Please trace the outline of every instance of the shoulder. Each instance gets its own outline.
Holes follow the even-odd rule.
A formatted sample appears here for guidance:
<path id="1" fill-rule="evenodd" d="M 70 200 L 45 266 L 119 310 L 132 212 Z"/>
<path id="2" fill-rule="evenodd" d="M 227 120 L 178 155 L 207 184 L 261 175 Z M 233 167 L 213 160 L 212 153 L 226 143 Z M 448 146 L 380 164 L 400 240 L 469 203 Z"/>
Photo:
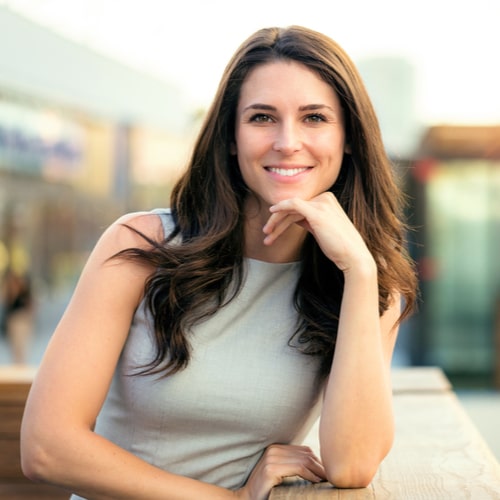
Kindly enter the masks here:
<path id="1" fill-rule="evenodd" d="M 154 238 L 160 237 L 160 239 L 164 239 L 174 229 L 175 225 L 174 218 L 170 209 L 168 208 L 159 208 L 149 211 L 135 212 L 126 214 L 118 219 L 116 223 L 128 226 L 140 231 L 149 237 Z"/>
<path id="2" fill-rule="evenodd" d="M 141 211 L 128 213 L 118 218 L 112 225 L 113 226 L 128 227 L 140 232 L 152 239 L 163 239 L 164 235 L 164 231 L 163 231 L 166 221 L 171 219 L 170 211 L 167 209 L 156 209 L 151 211 Z"/>
<path id="3" fill-rule="evenodd" d="M 128 248 L 147 248 L 151 246 L 150 241 L 160 242 L 165 238 L 166 224 L 165 218 L 171 221 L 170 211 L 166 210 L 141 211 L 128 213 L 116 219 L 104 232 L 99 242 L 100 245 L 108 246 L 110 251 L 115 253 Z"/>
<path id="4" fill-rule="evenodd" d="M 112 223 L 108 228 L 105 233 L 112 233 L 119 236 L 124 239 L 126 244 L 143 246 L 145 242 L 145 237 L 150 240 L 157 241 L 162 241 L 165 237 L 165 231 L 171 221 L 170 213 L 166 210 L 161 212 L 156 210 L 147 212 L 131 212 L 121 216 Z"/>

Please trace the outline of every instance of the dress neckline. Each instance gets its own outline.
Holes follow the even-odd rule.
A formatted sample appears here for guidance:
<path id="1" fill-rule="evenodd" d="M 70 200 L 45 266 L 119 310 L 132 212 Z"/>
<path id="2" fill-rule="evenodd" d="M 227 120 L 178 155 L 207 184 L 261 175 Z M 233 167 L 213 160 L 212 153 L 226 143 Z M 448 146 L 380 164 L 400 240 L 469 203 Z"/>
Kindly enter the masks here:
<path id="1" fill-rule="evenodd" d="M 300 261 L 282 262 L 270 262 L 257 259 L 248 257 L 244 257 L 244 261 L 256 266 L 269 267 L 294 267 L 300 265 Z"/>

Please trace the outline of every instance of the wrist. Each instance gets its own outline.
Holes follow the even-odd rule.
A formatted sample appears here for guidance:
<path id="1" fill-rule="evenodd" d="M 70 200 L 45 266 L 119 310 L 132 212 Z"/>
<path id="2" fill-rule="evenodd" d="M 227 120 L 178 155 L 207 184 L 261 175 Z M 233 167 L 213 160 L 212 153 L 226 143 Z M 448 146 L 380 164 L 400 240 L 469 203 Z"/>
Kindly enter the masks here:
<path id="1" fill-rule="evenodd" d="M 363 278 L 368 279 L 377 277 L 377 266 L 375 261 L 371 254 L 368 254 L 356 259 L 351 262 L 342 270 L 344 274 L 345 279 L 352 278 Z"/>

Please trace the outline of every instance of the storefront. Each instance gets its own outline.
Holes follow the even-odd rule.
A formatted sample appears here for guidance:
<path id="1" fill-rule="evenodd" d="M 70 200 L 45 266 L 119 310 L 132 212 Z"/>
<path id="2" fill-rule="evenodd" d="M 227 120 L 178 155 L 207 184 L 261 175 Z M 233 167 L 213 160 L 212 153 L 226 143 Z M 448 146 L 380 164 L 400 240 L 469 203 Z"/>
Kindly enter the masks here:
<path id="1" fill-rule="evenodd" d="M 412 350 L 414 363 L 442 366 L 459 384 L 493 385 L 498 367 L 500 353 L 495 341 L 497 310 L 500 298 L 500 127 L 435 127 L 430 129 L 422 144 L 421 157 L 413 166 L 410 188 L 414 206 L 412 223 L 415 227 L 412 249 L 418 261 L 422 288 L 422 300 L 412 334 Z"/>
<path id="2" fill-rule="evenodd" d="M 112 125 L 93 122 L 87 117 L 78 119 L 57 109 L 2 99 L 0 106 L 0 272 L 11 266 L 20 272 L 29 272 L 39 285 L 52 287 L 69 281 L 80 266 L 78 261 L 95 240 L 103 225 L 116 215 L 121 208 L 119 199 L 110 200 L 109 196 L 114 175 Z"/>
<path id="3" fill-rule="evenodd" d="M 0 279 L 9 266 L 30 276 L 38 305 L 37 314 L 45 324 L 36 326 L 38 337 L 45 331 L 51 332 L 91 250 L 105 227 L 125 212 L 167 205 L 172 184 L 184 165 L 196 123 L 175 86 L 129 67 L 58 35 L 0 6 L 0 25 L 9 43 L 0 45 Z M 46 317 L 56 303 L 58 310 Z"/>

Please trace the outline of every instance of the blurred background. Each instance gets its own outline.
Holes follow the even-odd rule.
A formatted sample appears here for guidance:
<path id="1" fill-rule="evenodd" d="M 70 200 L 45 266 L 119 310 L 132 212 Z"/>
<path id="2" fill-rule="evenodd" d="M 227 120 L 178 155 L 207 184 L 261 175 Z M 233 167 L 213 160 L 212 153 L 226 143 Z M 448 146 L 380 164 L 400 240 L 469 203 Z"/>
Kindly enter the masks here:
<path id="1" fill-rule="evenodd" d="M 471 414 L 500 458 L 500 439 L 493 423 L 500 413 L 500 67 L 498 63 L 500 4 L 497 0 L 440 0 L 413 2 L 354 0 L 348 2 L 283 0 L 274 2 L 125 0 L 0 0 L 0 274 L 2 281 L 0 363 L 38 364 L 87 256 L 103 229 L 121 213 L 168 205 L 170 189 L 186 163 L 196 132 L 226 63 L 240 42 L 258 28 L 274 25 L 302 24 L 326 33 L 342 45 L 358 65 L 378 113 L 386 145 L 408 197 L 409 248 L 418 265 L 421 290 L 419 312 L 402 327 L 393 364 L 398 365 L 438 365 L 445 371 Z M 21 312 L 13 322 L 7 321 L 5 311 L 13 305 Z"/>

